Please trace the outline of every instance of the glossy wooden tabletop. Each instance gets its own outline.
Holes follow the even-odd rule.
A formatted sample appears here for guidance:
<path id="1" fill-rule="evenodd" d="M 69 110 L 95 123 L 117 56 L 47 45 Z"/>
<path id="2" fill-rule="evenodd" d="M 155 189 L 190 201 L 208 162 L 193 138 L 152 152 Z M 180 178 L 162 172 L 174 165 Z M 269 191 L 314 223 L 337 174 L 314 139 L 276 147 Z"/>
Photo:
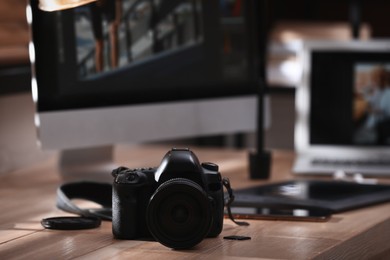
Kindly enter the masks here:
<path id="1" fill-rule="evenodd" d="M 137 259 L 201 259 L 364 259 L 385 259 L 390 256 L 390 203 L 387 203 L 333 215 L 328 222 L 311 222 L 256 220 L 250 220 L 250 226 L 240 227 L 225 218 L 223 232 L 216 238 L 206 238 L 193 249 L 180 251 L 170 249 L 154 241 L 116 240 L 112 237 L 111 222 L 104 221 L 100 228 L 78 231 L 64 231 L 46 230 L 40 225 L 41 218 L 69 215 L 55 207 L 56 189 L 62 181 L 56 165 L 57 157 L 0 176 L 0 259 Z M 215 148 L 198 148 L 193 149 L 201 161 L 209 161 L 219 164 L 222 175 L 229 177 L 234 188 L 241 188 L 265 183 L 265 181 L 255 181 L 248 179 L 247 151 Z M 161 146 L 119 146 L 116 150 L 116 164 L 131 167 L 157 166 L 169 147 Z M 272 173 L 270 182 L 295 178 L 290 171 L 294 154 L 289 151 L 273 151 Z M 239 241 L 224 240 L 223 236 L 234 235 L 250 236 L 251 240 Z"/>

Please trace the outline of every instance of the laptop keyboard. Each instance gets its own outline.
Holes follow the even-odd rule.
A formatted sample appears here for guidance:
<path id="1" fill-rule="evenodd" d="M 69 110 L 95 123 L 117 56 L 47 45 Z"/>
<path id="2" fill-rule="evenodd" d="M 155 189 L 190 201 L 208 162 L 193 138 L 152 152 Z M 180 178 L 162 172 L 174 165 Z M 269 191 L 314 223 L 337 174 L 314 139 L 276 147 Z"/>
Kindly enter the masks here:
<path id="1" fill-rule="evenodd" d="M 366 159 L 362 160 L 358 160 L 354 159 L 355 160 L 347 159 L 314 159 L 310 162 L 314 165 L 320 166 L 329 166 L 350 167 L 386 167 L 390 167 L 390 159 L 372 159 L 368 160 Z"/>
<path id="2" fill-rule="evenodd" d="M 318 155 L 315 157 L 298 157 L 295 162 L 293 169 L 293 172 L 297 174 L 334 174 L 338 171 L 342 171 L 349 174 L 354 173 L 354 174 L 358 173 L 367 175 L 390 176 L 390 156 L 371 157 L 363 158 L 362 157 L 358 158 L 350 158 L 341 157 L 337 158 L 323 157 L 319 157 L 322 155 Z"/>

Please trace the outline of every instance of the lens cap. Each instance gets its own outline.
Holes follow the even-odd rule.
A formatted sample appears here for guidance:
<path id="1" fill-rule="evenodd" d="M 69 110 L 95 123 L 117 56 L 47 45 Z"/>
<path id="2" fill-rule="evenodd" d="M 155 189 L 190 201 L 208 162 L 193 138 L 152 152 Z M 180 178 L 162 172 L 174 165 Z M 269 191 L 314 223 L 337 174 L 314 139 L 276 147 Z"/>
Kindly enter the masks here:
<path id="1" fill-rule="evenodd" d="M 64 230 L 73 230 L 90 229 L 99 227 L 101 223 L 101 219 L 93 217 L 54 217 L 52 218 L 48 218 L 42 219 L 41 223 L 43 227 L 47 229 Z"/>

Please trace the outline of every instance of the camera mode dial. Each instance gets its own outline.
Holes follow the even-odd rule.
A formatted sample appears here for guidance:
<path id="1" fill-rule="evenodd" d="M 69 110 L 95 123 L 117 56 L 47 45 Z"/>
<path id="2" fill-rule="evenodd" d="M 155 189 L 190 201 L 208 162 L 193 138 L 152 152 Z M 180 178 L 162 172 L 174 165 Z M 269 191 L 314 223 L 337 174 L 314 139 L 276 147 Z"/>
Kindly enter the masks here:
<path id="1" fill-rule="evenodd" d="M 217 164 L 209 162 L 205 162 L 201 164 L 202 167 L 208 170 L 218 172 L 219 168 L 219 166 Z"/>

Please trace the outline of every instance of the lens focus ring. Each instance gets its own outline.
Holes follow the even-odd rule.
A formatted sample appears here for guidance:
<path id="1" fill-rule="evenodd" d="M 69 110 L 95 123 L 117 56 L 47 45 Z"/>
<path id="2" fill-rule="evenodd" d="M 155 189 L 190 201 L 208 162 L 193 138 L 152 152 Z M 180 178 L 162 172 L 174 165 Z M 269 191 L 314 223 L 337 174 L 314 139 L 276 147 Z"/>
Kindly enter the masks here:
<path id="1" fill-rule="evenodd" d="M 212 224 L 211 205 L 207 195 L 200 185 L 190 180 L 182 178 L 175 178 L 167 181 L 159 186 L 151 198 L 146 213 L 147 224 L 150 232 L 156 240 L 165 245 L 172 248 L 179 249 L 190 248 L 202 241 L 209 231 Z"/>

